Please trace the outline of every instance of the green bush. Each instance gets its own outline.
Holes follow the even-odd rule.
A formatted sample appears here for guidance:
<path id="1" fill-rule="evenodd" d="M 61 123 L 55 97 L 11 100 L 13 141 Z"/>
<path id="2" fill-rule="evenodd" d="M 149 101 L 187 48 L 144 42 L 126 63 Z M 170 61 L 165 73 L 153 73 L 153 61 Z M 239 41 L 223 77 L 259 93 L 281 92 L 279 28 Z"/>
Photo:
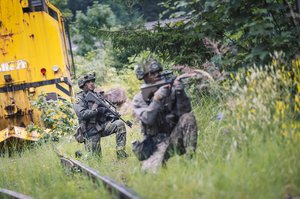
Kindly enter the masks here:
<path id="1" fill-rule="evenodd" d="M 58 138 L 70 134 L 74 133 L 76 127 L 77 121 L 75 117 L 75 114 L 72 108 L 72 104 L 68 101 L 62 99 L 54 100 L 46 100 L 46 96 L 47 95 L 43 94 L 38 97 L 36 101 L 31 102 L 33 107 L 41 111 L 41 118 L 40 124 L 44 125 L 42 126 L 31 125 L 27 128 L 31 131 L 36 130 L 42 133 L 45 132 L 52 137 L 56 137 Z M 47 129 L 43 129 L 44 126 Z"/>
<path id="2" fill-rule="evenodd" d="M 299 139 L 299 127 L 296 127 L 299 122 L 299 78 L 300 74 L 299 65 L 299 60 L 294 62 L 292 66 L 286 66 L 281 54 L 275 53 L 272 64 L 264 67 L 257 67 L 255 66 L 243 72 L 239 73 L 235 76 L 235 82 L 231 90 L 233 98 L 229 100 L 230 104 L 228 113 L 232 119 L 229 123 L 230 124 L 229 128 L 235 139 L 238 144 L 247 143 L 253 139 L 261 139 L 262 141 L 266 141 L 266 139 L 276 139 L 285 138 L 282 140 L 291 139 Z M 291 68 L 291 71 L 286 69 Z"/>

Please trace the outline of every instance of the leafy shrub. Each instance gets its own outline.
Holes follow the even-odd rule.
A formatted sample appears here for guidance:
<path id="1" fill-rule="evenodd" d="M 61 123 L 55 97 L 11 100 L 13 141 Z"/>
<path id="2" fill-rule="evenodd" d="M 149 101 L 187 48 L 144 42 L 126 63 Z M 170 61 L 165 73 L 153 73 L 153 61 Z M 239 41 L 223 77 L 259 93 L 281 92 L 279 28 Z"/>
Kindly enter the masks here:
<path id="1" fill-rule="evenodd" d="M 72 105 L 70 102 L 62 99 L 56 100 L 46 100 L 46 96 L 47 95 L 43 94 L 37 98 L 37 100 L 32 102 L 32 106 L 37 109 L 42 111 L 41 112 L 41 123 L 47 130 L 44 129 L 40 126 L 31 125 L 28 127 L 30 131 L 35 130 L 39 132 L 46 132 L 53 137 L 57 137 L 58 138 L 63 136 L 66 135 L 74 133 L 75 128 L 77 120 L 75 120 L 75 113 L 73 112 Z"/>
<path id="2" fill-rule="evenodd" d="M 193 104 L 198 126 L 198 143 L 197 154 L 198 160 L 194 170 L 204 179 L 204 183 L 200 184 L 195 190 L 201 190 L 204 198 L 279 198 L 296 197 L 300 195 L 299 188 L 299 169 L 300 165 L 299 156 L 300 145 L 299 140 L 300 136 L 299 115 L 299 93 L 300 60 L 286 61 L 282 53 L 277 53 L 273 56 L 273 61 L 270 65 L 262 67 L 253 66 L 247 70 L 241 71 L 232 76 L 231 85 L 225 87 L 224 94 L 228 98 L 223 102 L 209 95 L 203 96 L 193 93 Z"/>
<path id="3" fill-rule="evenodd" d="M 241 146 L 244 144 L 248 144 L 255 139 L 265 141 L 268 139 L 275 140 L 278 142 L 290 138 L 290 141 L 299 139 L 299 117 L 300 113 L 299 109 L 300 77 L 300 69 L 299 60 L 294 60 L 291 66 L 286 64 L 283 53 L 274 53 L 272 64 L 264 67 L 258 67 L 254 66 L 240 73 L 235 76 L 235 82 L 232 87 L 232 97 L 229 101 L 229 109 L 227 113 L 231 119 L 228 124 L 229 129 L 232 134 L 236 146 Z"/>

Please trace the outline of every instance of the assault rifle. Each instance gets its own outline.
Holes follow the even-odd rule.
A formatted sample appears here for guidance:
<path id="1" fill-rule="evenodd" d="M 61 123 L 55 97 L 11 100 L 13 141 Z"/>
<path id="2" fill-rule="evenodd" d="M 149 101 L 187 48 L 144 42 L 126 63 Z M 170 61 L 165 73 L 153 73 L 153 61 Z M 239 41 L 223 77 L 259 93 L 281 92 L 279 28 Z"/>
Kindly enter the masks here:
<path id="1" fill-rule="evenodd" d="M 90 91 L 89 91 L 86 96 L 85 99 L 87 101 L 93 102 L 103 107 L 107 108 L 108 111 L 114 116 L 122 121 L 131 128 L 133 123 L 128 120 L 126 122 L 116 110 L 116 107 L 108 100 Z"/>
<path id="2" fill-rule="evenodd" d="M 149 102 L 153 96 L 156 91 L 162 86 L 167 85 L 171 85 L 170 88 L 172 87 L 173 83 L 175 80 L 176 79 L 180 81 L 186 78 L 195 76 L 195 73 L 185 74 L 181 75 L 177 77 L 175 75 L 174 76 L 172 71 L 166 70 L 167 71 L 163 71 L 159 74 L 160 80 L 152 84 L 144 84 L 141 86 L 141 90 L 143 98 L 146 102 Z"/>
<path id="3" fill-rule="evenodd" d="M 141 86 L 141 90 L 142 94 L 144 100 L 147 101 L 151 100 L 151 99 L 156 91 L 162 86 L 170 84 L 171 86 L 176 78 L 176 76 L 172 74 L 174 73 L 171 71 L 164 71 L 159 74 L 159 76 L 160 80 L 152 84 L 146 84 L 146 83 Z"/>

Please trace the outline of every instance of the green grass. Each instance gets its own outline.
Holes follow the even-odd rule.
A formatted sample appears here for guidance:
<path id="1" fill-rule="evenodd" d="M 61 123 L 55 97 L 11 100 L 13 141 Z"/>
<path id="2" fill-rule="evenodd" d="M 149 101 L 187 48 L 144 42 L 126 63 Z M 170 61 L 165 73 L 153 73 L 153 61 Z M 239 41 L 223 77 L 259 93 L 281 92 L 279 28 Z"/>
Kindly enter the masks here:
<path id="1" fill-rule="evenodd" d="M 83 161 L 104 175 L 109 176 L 118 182 L 122 183 L 135 190 L 142 196 L 146 198 L 246 198 L 283 198 L 288 195 L 300 196 L 300 141 L 283 141 L 282 136 L 274 137 L 262 143 L 259 135 L 248 144 L 249 150 L 245 148 L 236 149 L 232 141 L 233 137 L 226 129 L 227 124 L 214 120 L 215 116 L 220 110 L 217 102 L 207 98 L 194 105 L 199 129 L 198 147 L 194 158 L 190 159 L 184 155 L 172 157 L 168 162 L 166 167 L 160 169 L 157 174 L 145 173 L 141 171 L 139 162 L 131 152 L 130 141 L 140 138 L 138 125 L 136 122 L 133 129 L 128 129 L 127 143 L 128 160 L 117 160 L 115 152 L 115 136 L 101 138 L 103 158 L 99 159 L 89 156 Z M 20 156 L 15 156 L 11 158 L 1 158 L 0 173 L 0 187 L 10 189 L 39 198 L 99 198 L 109 198 L 106 192 L 81 175 L 67 173 L 62 169 L 59 160 L 48 143 L 27 151 Z M 73 158 L 76 150 L 84 150 L 83 144 L 77 144 L 72 137 L 66 137 L 56 145 L 63 153 Z"/>
<path id="2" fill-rule="evenodd" d="M 195 157 L 192 160 L 185 156 L 175 156 L 168 161 L 167 166 L 159 170 L 158 174 L 145 173 L 141 171 L 140 164 L 131 152 L 130 141 L 139 138 L 138 128 L 129 129 L 127 150 L 130 156 L 127 160 L 117 161 L 115 154 L 115 136 L 107 137 L 102 139 L 102 149 L 103 155 L 102 159 L 88 158 L 85 162 L 98 170 L 103 174 L 111 177 L 135 190 L 141 195 L 146 198 L 263 198 L 282 198 L 288 195 L 299 196 L 300 180 L 300 143 L 296 142 L 290 143 L 282 141 L 282 136 L 275 137 L 262 143 L 259 134 L 248 146 L 252 150 L 240 149 L 236 149 L 232 141 L 233 137 L 227 132 L 225 124 L 214 119 L 220 109 L 217 102 L 209 99 L 203 99 L 200 103 L 194 104 L 199 130 L 199 136 L 197 152 Z M 83 146 L 72 142 L 60 144 L 61 149 L 67 150 L 71 156 L 75 149 L 79 148 L 83 150 Z"/>
<path id="3" fill-rule="evenodd" d="M 63 169 L 60 164 L 60 160 L 53 151 L 50 144 L 43 144 L 45 145 L 36 147 L 30 150 L 26 150 L 23 154 L 16 154 L 12 157 L 5 157 L 0 159 L 0 187 L 3 188 L 12 190 L 37 198 L 99 198 L 97 197 L 108 198 L 108 194 L 104 189 L 100 189 L 85 177 L 79 174 L 73 174 Z"/>
<path id="4" fill-rule="evenodd" d="M 135 190 L 144 198 L 188 198 L 216 199 L 220 198 L 255 199 L 300 197 L 300 139 L 299 111 L 293 107 L 299 107 L 299 100 L 300 84 L 298 80 L 292 80 L 284 70 L 275 68 L 266 72 L 260 69 L 253 69 L 250 74 L 239 77 L 232 88 L 231 98 L 227 98 L 226 101 L 217 101 L 223 98 L 199 96 L 193 93 L 193 106 L 198 126 L 198 145 L 195 156 L 191 159 L 185 156 L 174 156 L 168 161 L 166 166 L 162 168 L 155 174 L 142 172 L 140 163 L 131 152 L 131 141 L 141 138 L 138 122 L 134 121 L 133 129 L 128 128 L 127 141 L 127 150 L 129 157 L 125 160 L 117 160 L 115 152 L 115 135 L 101 139 L 102 151 L 103 158 L 95 158 L 84 152 L 87 157 L 81 160 L 96 169 L 102 174 L 108 176 L 125 185 Z M 39 147 L 26 151 L 20 156 L 0 158 L 0 187 L 10 189 L 39 198 L 109 198 L 108 194 L 100 187 L 93 184 L 87 179 L 79 174 L 73 174 L 67 173 L 61 168 L 60 163 L 49 144 L 45 144 Z M 57 148 L 65 154 L 73 158 L 76 150 L 84 150 L 83 144 L 79 144 L 71 137 L 66 137 L 56 144 Z M 225 115 L 222 121 L 216 120 L 216 115 L 221 112 Z M 293 96 L 290 91 L 296 84 L 298 89 Z M 295 77 L 299 77 L 299 73 L 294 72 Z M 124 117 L 131 118 L 130 114 Z"/>

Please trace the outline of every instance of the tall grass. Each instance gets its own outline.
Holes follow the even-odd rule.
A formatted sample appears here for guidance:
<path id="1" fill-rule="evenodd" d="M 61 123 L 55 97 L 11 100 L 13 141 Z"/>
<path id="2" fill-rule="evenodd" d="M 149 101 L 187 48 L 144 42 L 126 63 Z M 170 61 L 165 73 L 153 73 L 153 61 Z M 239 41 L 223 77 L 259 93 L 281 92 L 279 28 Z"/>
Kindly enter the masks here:
<path id="1" fill-rule="evenodd" d="M 212 93 L 223 94 L 222 96 L 203 96 L 191 91 L 192 103 L 198 126 L 198 145 L 195 156 L 191 159 L 185 155 L 172 157 L 156 174 L 141 172 L 140 163 L 131 152 L 131 141 L 140 137 L 138 124 L 135 120 L 134 128 L 128 130 L 127 143 L 127 150 L 129 157 L 125 160 L 117 160 L 115 152 L 115 136 L 110 136 L 101 139 L 102 151 L 103 158 L 95 158 L 84 152 L 84 145 L 77 144 L 73 138 L 64 139 L 58 145 L 59 149 L 68 155 L 74 157 L 75 150 L 82 150 L 84 154 L 82 161 L 97 169 L 103 174 L 111 177 L 135 190 L 145 198 L 256 198 L 288 198 L 300 196 L 300 127 L 299 122 L 300 64 L 299 60 L 287 65 L 277 53 L 272 64 L 263 68 L 256 67 L 240 72 L 233 76 L 231 88 Z M 77 180 L 78 175 L 70 175 L 65 179 L 65 173 L 61 170 L 58 160 L 46 145 L 26 152 L 20 157 L 0 159 L 0 187 L 9 188 L 40 198 L 97 198 L 98 190 L 94 190 L 95 186 L 86 181 Z M 91 196 L 87 193 L 96 194 Z M 109 196 L 104 194 L 104 198 Z"/>
<path id="2" fill-rule="evenodd" d="M 11 157 L 1 157 L 0 162 L 0 187 L 3 188 L 12 190 L 37 198 L 99 198 L 97 197 L 108 198 L 108 194 L 104 189 L 98 188 L 98 186 L 93 185 L 91 181 L 79 174 L 73 174 L 64 170 L 60 164 L 60 160 L 53 151 L 51 145 L 45 143 L 44 145 L 35 147 L 20 154 L 16 154 Z"/>
<path id="3" fill-rule="evenodd" d="M 300 90 L 299 77 L 299 61 L 295 61 L 292 66 L 287 66 L 277 54 L 272 65 L 262 68 L 254 67 L 237 75 L 228 97 L 223 102 L 210 97 L 194 97 L 193 105 L 199 129 L 199 134 L 197 154 L 195 158 L 190 160 L 184 156 L 171 158 L 166 168 L 162 169 L 155 175 L 142 173 L 136 170 L 132 174 L 130 185 L 150 198 L 277 198 L 296 197 L 300 195 L 300 175 L 299 108 L 299 94 Z M 216 118 L 219 113 L 224 116 L 221 121 Z"/>

